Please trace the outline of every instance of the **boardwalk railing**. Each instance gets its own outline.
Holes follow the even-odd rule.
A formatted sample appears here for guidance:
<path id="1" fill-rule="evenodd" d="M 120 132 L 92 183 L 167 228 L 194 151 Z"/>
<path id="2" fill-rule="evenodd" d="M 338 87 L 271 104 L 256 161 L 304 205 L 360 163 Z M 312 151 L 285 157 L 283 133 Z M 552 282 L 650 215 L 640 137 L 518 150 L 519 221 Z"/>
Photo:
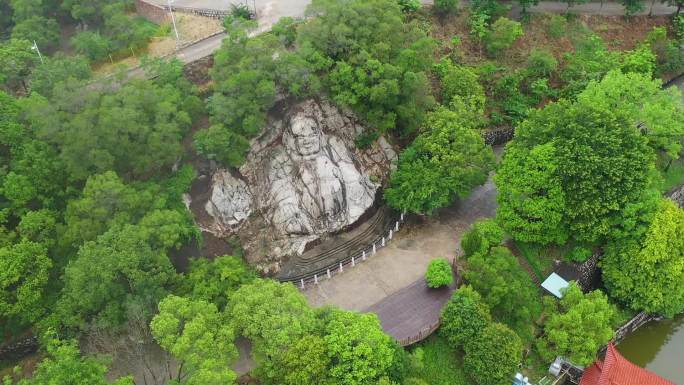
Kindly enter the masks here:
<path id="1" fill-rule="evenodd" d="M 438 321 L 420 330 L 416 335 L 405 338 L 397 342 L 402 346 L 407 346 L 421 341 L 429 336 L 437 330 L 442 322 Z"/>
<path id="2" fill-rule="evenodd" d="M 303 277 L 292 279 L 284 279 L 280 282 L 291 282 L 304 291 L 309 285 L 317 285 L 321 280 L 330 279 L 335 275 L 343 273 L 345 269 L 353 268 L 359 263 L 363 262 L 375 255 L 378 250 L 388 245 L 395 235 L 400 229 L 405 217 L 405 213 L 402 213 L 392 226 L 375 239 L 374 241 L 359 253 L 355 255 L 330 264 L 314 271 Z"/>

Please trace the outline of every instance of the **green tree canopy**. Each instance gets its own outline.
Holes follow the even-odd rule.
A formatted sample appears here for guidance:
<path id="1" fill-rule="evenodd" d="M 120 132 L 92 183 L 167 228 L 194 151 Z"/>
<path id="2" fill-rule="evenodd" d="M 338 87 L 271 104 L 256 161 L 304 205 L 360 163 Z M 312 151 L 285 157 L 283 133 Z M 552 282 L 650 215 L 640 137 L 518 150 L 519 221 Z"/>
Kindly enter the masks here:
<path id="1" fill-rule="evenodd" d="M 529 118 L 518 126 L 515 139 L 509 144 L 501 165 L 502 172 L 495 180 L 501 193 L 498 200 L 501 212 L 498 216 L 503 227 L 515 239 L 549 242 L 561 242 L 570 234 L 579 241 L 594 242 L 604 239 L 610 234 L 613 224 L 623 220 L 626 206 L 643 198 L 644 191 L 652 187 L 653 153 L 648 147 L 647 139 L 636 130 L 629 117 L 621 111 L 581 99 L 574 103 L 563 100 L 531 113 Z"/>
<path id="2" fill-rule="evenodd" d="M 494 219 L 486 219 L 478 221 L 472 225 L 470 230 L 465 233 L 461 241 L 461 246 L 464 252 L 466 258 L 478 253 L 481 254 L 487 254 L 492 247 L 498 246 L 503 242 L 505 235 L 504 231 Z"/>
<path id="3" fill-rule="evenodd" d="M 55 86 L 69 79 L 84 80 L 91 78 L 91 71 L 89 62 L 84 57 L 78 56 L 55 56 L 45 58 L 45 62 L 35 68 L 31 74 L 30 83 L 31 91 L 36 92 L 48 98 L 52 96 Z"/>
<path id="4" fill-rule="evenodd" d="M 425 274 L 425 278 L 427 282 L 428 287 L 433 288 L 437 288 L 450 285 L 453 283 L 454 279 L 451 265 L 446 258 L 435 258 L 430 263 Z"/>
<path id="5" fill-rule="evenodd" d="M 268 383 L 283 385 L 335 385 L 329 371 L 331 363 L 331 359 L 328 352 L 328 345 L 323 337 L 316 335 L 307 335 L 294 342 L 293 345 L 281 354 L 273 358 L 276 362 L 274 366 L 276 373 L 273 379 L 267 379 Z"/>
<path id="6" fill-rule="evenodd" d="M 74 259 L 70 261 L 64 272 L 64 288 L 58 303 L 59 314 L 64 325 L 83 329 L 90 325 L 105 328 L 119 326 L 124 322 L 127 307 L 136 304 L 149 307 L 156 303 L 167 294 L 168 289 L 176 282 L 176 274 L 167 256 L 160 250 L 152 249 L 146 236 L 139 226 L 126 225 L 122 227 L 114 227 L 98 237 L 95 241 L 89 241 L 82 245 Z"/>
<path id="7" fill-rule="evenodd" d="M 338 310 L 333 310 L 326 316 L 325 334 L 324 339 L 327 344 L 328 355 L 331 361 L 330 374 L 335 383 L 340 383 L 352 385 L 363 385 L 376 383 L 387 371 L 392 366 L 394 351 L 392 339 L 382 331 L 379 320 L 375 314 L 369 313 L 360 313 Z"/>
<path id="8" fill-rule="evenodd" d="M 32 42 L 25 40 L 10 39 L 12 40 L 0 43 L 0 84 L 4 89 L 12 92 L 16 92 L 20 90 L 28 91 L 26 80 L 34 67 L 39 63 L 39 59 L 36 53 L 31 50 Z"/>
<path id="9" fill-rule="evenodd" d="M 226 310 L 227 314 L 235 326 L 238 334 L 250 339 L 254 344 L 253 355 L 259 366 L 258 370 L 264 378 L 274 378 L 277 369 L 269 358 L 275 356 L 284 351 L 305 335 L 311 334 L 317 326 L 313 310 L 309 306 L 304 297 L 292 284 L 283 284 L 270 280 L 258 279 L 243 285 L 230 295 L 230 300 Z"/>
<path id="10" fill-rule="evenodd" d="M 231 384 L 236 380 L 236 375 L 230 368 L 230 364 L 238 355 L 234 342 L 235 337 L 233 328 L 229 321 L 219 312 L 215 305 L 201 300 L 193 300 L 173 295 L 169 295 L 159 303 L 159 313 L 152 319 L 150 327 L 154 337 L 164 349 L 168 351 L 179 361 L 180 369 L 178 373 L 178 380 L 187 385 L 220 385 Z"/>
<path id="11" fill-rule="evenodd" d="M 495 319 L 507 324 L 515 330 L 519 335 L 525 339 L 531 338 L 532 334 L 531 325 L 538 317 L 541 312 L 540 294 L 528 274 L 524 271 L 515 257 L 504 247 L 493 247 L 488 254 L 474 254 L 468 261 L 468 269 L 464 273 L 464 278 L 471 286 L 475 290 L 481 294 L 484 301 L 489 307 Z"/>
<path id="12" fill-rule="evenodd" d="M 490 55 L 501 55 L 503 51 L 511 47 L 516 40 L 524 34 L 521 23 L 509 19 L 504 17 L 499 17 L 491 26 L 491 30 L 486 35 L 484 39 L 486 48 Z"/>
<path id="13" fill-rule="evenodd" d="M 56 339 L 51 339 L 47 345 L 47 357 L 38 363 L 35 371 L 30 379 L 23 379 L 19 381 L 18 385 L 48 385 L 59 384 L 88 385 L 134 385 L 132 377 L 119 378 L 112 383 L 106 379 L 107 367 L 103 362 L 97 359 L 89 357 L 81 357 L 76 340 L 61 341 Z"/>
<path id="14" fill-rule="evenodd" d="M 46 254 L 46 246 L 28 241 L 22 241 L 13 245 L 0 248 L 0 314 L 4 318 L 15 322 L 20 325 L 27 325 L 35 321 L 45 313 L 47 307 L 46 300 L 47 294 L 45 290 L 47 286 L 52 262 Z"/>
<path id="15" fill-rule="evenodd" d="M 34 15 L 16 24 L 12 30 L 12 39 L 21 39 L 33 42 L 34 40 L 43 54 L 51 51 L 56 48 L 59 43 L 60 35 L 60 27 L 55 19 L 43 17 L 38 15 Z"/>
<path id="16" fill-rule="evenodd" d="M 684 280 L 684 211 L 668 199 L 663 199 L 651 219 L 645 234 L 626 238 L 619 238 L 610 243 L 606 249 L 606 253 L 601 262 L 604 281 L 611 295 L 629 305 L 632 309 L 661 314 L 670 317 L 684 310 L 684 288 L 681 284 Z"/>
<path id="17" fill-rule="evenodd" d="M 537 340 L 537 349 L 545 360 L 552 360 L 557 356 L 562 356 L 577 365 L 588 366 L 594 361 L 599 348 L 607 343 L 613 336 L 613 328 L 617 313 L 615 307 L 608 302 L 606 295 L 597 289 L 585 295 L 576 283 L 572 282 L 570 286 L 564 291 L 562 299 L 556 302 L 557 306 L 553 308 L 545 321 L 543 337 Z"/>
<path id="18" fill-rule="evenodd" d="M 391 174 L 390 186 L 385 192 L 385 198 L 392 207 L 416 213 L 432 213 L 435 209 L 447 206 L 457 198 L 465 198 L 475 186 L 483 184 L 494 164 L 494 158 L 491 148 L 487 146 L 479 133 L 461 122 L 457 113 L 442 108 L 430 114 L 427 120 L 427 130 L 419 135 L 411 145 L 401 153 L 397 170 Z"/>
<path id="19" fill-rule="evenodd" d="M 522 359 L 522 344 L 520 338 L 511 330 L 503 324 L 493 323 L 486 327 L 471 341 L 465 345 L 464 368 L 467 375 L 479 385 L 505 385 L 510 384 L 514 374 Z"/>
<path id="20" fill-rule="evenodd" d="M 246 264 L 240 257 L 227 255 L 218 257 L 211 261 L 205 258 L 199 258 L 191 260 L 190 265 L 190 269 L 187 275 L 186 283 L 190 290 L 192 298 L 197 299 L 204 300 L 214 304 L 221 310 L 226 306 L 228 298 L 228 294 L 236 290 L 242 285 L 253 281 L 257 276 L 253 269 Z"/>
<path id="21" fill-rule="evenodd" d="M 468 343 L 476 338 L 481 331 L 492 322 L 489 310 L 487 306 L 483 301 L 479 293 L 474 290 L 469 286 L 465 285 L 456 290 L 441 312 L 441 320 L 440 333 L 447 338 L 449 342 L 453 347 L 462 348 Z"/>
<path id="22" fill-rule="evenodd" d="M 133 80 L 115 91 L 100 93 L 83 89 L 82 84 L 65 83 L 50 101 L 35 94 L 24 104 L 28 119 L 38 136 L 59 149 L 59 154 L 73 180 L 85 180 L 90 174 L 112 170 L 125 177 L 141 177 L 170 166 L 180 155 L 182 151 L 180 140 L 190 125 L 191 119 L 183 104 L 184 98 L 180 91 L 171 85 L 161 86 L 147 80 Z"/>
<path id="23" fill-rule="evenodd" d="M 630 125 L 641 132 L 648 140 L 649 145 L 656 151 L 666 154 L 671 159 L 679 158 L 684 138 L 684 107 L 681 92 L 675 87 L 662 88 L 662 80 L 653 80 L 650 76 L 632 72 L 625 74 L 619 71 L 610 71 L 600 82 L 592 81 L 587 85 L 586 89 L 576 97 L 583 103 L 590 104 L 603 108 L 622 111 L 630 119 Z"/>

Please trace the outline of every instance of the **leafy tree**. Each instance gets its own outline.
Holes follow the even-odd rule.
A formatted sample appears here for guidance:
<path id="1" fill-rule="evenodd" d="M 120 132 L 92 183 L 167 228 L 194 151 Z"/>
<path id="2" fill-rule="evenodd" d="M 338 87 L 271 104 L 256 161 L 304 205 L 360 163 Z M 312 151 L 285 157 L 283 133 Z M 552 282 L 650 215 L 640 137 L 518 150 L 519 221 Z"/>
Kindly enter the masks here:
<path id="1" fill-rule="evenodd" d="M 213 304 L 200 300 L 193 300 L 173 295 L 169 295 L 159 303 L 159 313 L 152 320 L 150 325 L 152 334 L 162 347 L 168 351 L 179 361 L 178 382 L 190 385 L 221 385 L 233 383 L 237 377 L 228 364 L 238 356 L 234 341 L 235 337 L 233 328 Z"/>
<path id="2" fill-rule="evenodd" d="M 303 295 L 291 284 L 283 284 L 270 280 L 257 279 L 250 283 L 243 285 L 229 296 L 230 300 L 226 311 L 228 316 L 234 324 L 238 334 L 250 339 L 254 344 L 253 355 L 259 366 L 257 370 L 261 374 L 260 378 L 273 378 L 277 372 L 275 365 L 269 358 L 275 356 L 284 351 L 304 336 L 312 333 L 316 325 L 314 314 Z"/>
<path id="3" fill-rule="evenodd" d="M 213 125 L 208 128 L 197 132 L 194 137 L 194 145 L 198 152 L 204 155 L 209 159 L 216 160 L 226 165 L 238 167 L 244 163 L 249 147 L 249 140 L 244 136 L 229 130 L 221 125 Z"/>
<path id="4" fill-rule="evenodd" d="M 503 50 L 510 48 L 515 41 L 524 34 L 522 26 L 519 22 L 513 21 L 504 17 L 500 17 L 491 25 L 491 29 L 485 37 L 485 45 L 489 54 L 494 55 L 501 54 Z"/>
<path id="5" fill-rule="evenodd" d="M 19 90 L 20 86 L 26 93 L 28 90 L 25 79 L 27 79 L 33 68 L 39 61 L 37 54 L 31 50 L 32 43 L 26 40 L 21 40 L 13 39 L 0 44 L 0 84 L 4 89 L 15 92 Z"/>
<path id="6" fill-rule="evenodd" d="M 448 260 L 444 258 L 436 258 L 431 261 L 425 274 L 425 278 L 427 282 L 428 287 L 433 288 L 438 288 L 443 286 L 447 286 L 452 284 L 454 280 L 451 266 Z"/>
<path id="7" fill-rule="evenodd" d="M 624 6 L 625 10 L 625 15 L 629 17 L 634 15 L 644 10 L 644 6 L 642 1 L 638 0 L 619 0 L 618 2 Z"/>
<path id="8" fill-rule="evenodd" d="M 328 355 L 332 363 L 330 370 L 330 375 L 335 382 L 353 385 L 372 384 L 385 374 L 392 364 L 394 352 L 392 339 L 382 331 L 379 320 L 375 314 L 369 313 L 360 313 L 337 310 L 333 310 L 328 316 L 326 320 L 324 341 L 326 340 Z"/>
<path id="9" fill-rule="evenodd" d="M 544 242 L 561 241 L 571 233 L 576 240 L 592 243 L 609 235 L 614 224 L 624 220 L 623 211 L 628 205 L 641 199 L 645 190 L 651 187 L 651 175 L 654 157 L 648 147 L 646 139 L 634 127 L 628 116 L 618 110 L 580 100 L 574 103 L 562 100 L 534 113 L 518 127 L 515 138 L 509 145 L 512 150 L 504 156 L 501 167 L 505 171 L 495 180 L 501 192 L 501 226 L 516 239 L 528 237 L 541 237 Z M 525 165 L 529 150 L 543 148 L 540 158 L 553 160 L 539 176 L 535 171 L 542 161 Z M 524 188 L 527 178 L 527 173 L 538 178 L 534 189 Z M 538 195 L 540 199 L 535 199 L 529 204 L 522 201 L 527 194 Z M 512 176 L 516 169 L 526 178 L 504 179 Z M 554 237 L 544 236 L 546 231 Z"/>
<path id="10" fill-rule="evenodd" d="M 485 182 L 488 174 L 494 163 L 494 158 L 490 147 L 486 146 L 480 134 L 467 126 L 467 122 L 462 122 L 457 113 L 441 108 L 429 115 L 426 124 L 429 129 L 419 135 L 416 139 L 400 156 L 397 170 L 393 172 L 390 181 L 390 186 L 385 192 L 385 198 L 392 207 L 418 213 L 430 214 L 436 209 L 449 205 L 457 198 L 467 196 L 474 187 Z"/>
<path id="11" fill-rule="evenodd" d="M 398 4 L 399 4 L 402 11 L 402 12 L 406 13 L 410 13 L 418 11 L 421 7 L 421 2 L 418 0 L 398 0 Z"/>
<path id="12" fill-rule="evenodd" d="M 454 347 L 458 347 L 462 348 L 468 343 L 476 338 L 491 322 L 491 318 L 488 307 L 483 301 L 479 293 L 474 290 L 469 286 L 465 285 L 456 290 L 441 312 L 441 319 L 440 334 L 446 337 L 450 344 Z"/>
<path id="13" fill-rule="evenodd" d="M 32 92 L 36 92 L 46 97 L 50 98 L 56 85 L 69 79 L 86 80 L 91 77 L 91 71 L 89 62 L 84 57 L 78 56 L 56 56 L 45 58 L 45 62 L 39 65 L 32 71 L 30 79 L 30 87 Z"/>
<path id="14" fill-rule="evenodd" d="M 652 216 L 645 233 L 641 236 L 637 234 L 627 238 L 619 238 L 610 243 L 606 249 L 606 253 L 601 262 L 604 281 L 610 294 L 628 305 L 633 309 L 661 314 L 670 317 L 684 310 L 684 289 L 681 284 L 684 279 L 684 211 L 671 201 L 664 198 L 660 203 L 656 212 Z"/>
<path id="15" fill-rule="evenodd" d="M 434 2 L 434 6 L 437 11 L 442 14 L 452 14 L 458 11 L 459 4 L 459 0 L 437 0 Z"/>
<path id="16" fill-rule="evenodd" d="M 553 243 L 562 244 L 570 237 L 567 226 L 562 222 L 566 208 L 565 195 L 557 171 L 559 166 L 554 143 L 548 143 L 536 146 L 530 150 L 521 147 L 511 143 L 507 148 L 502 162 L 494 178 L 498 190 L 497 201 L 499 205 L 496 215 L 497 220 L 511 237 L 518 241 L 545 244 Z"/>
<path id="17" fill-rule="evenodd" d="M 12 10 L 13 15 L 12 15 L 15 22 L 20 22 L 23 20 L 25 20 L 37 15 L 44 15 L 47 10 L 48 3 L 41 0 L 9 0 Z"/>
<path id="18" fill-rule="evenodd" d="M 52 261 L 46 256 L 46 246 L 25 240 L 13 245 L 0 248 L 0 315 L 7 319 L 16 320 L 20 324 L 26 325 L 34 322 L 45 313 L 46 307 L 45 298 L 47 293 L 45 291 L 49 277 L 49 272 L 52 266 Z"/>
<path id="19" fill-rule="evenodd" d="M 475 290 L 481 294 L 484 301 L 489 307 L 494 318 L 507 324 L 525 339 L 531 337 L 531 323 L 535 321 L 541 312 L 541 306 L 539 293 L 528 274 L 524 271 L 516 259 L 506 247 L 493 247 L 488 255 L 475 254 L 468 261 L 468 269 L 464 274 L 464 278 L 471 286 Z"/>
<path id="20" fill-rule="evenodd" d="M 10 31 L 13 24 L 13 11 L 9 0 L 4 0 L 0 2 L 0 36 L 6 36 Z"/>
<path id="21" fill-rule="evenodd" d="M 54 246 L 56 242 L 57 220 L 54 213 L 46 209 L 39 210 L 26 212 L 21 218 L 20 222 L 17 226 L 16 229 L 21 238 L 26 240 L 44 245 L 48 247 Z"/>
<path id="22" fill-rule="evenodd" d="M 587 366 L 593 362 L 600 347 L 606 344 L 613 336 L 613 325 L 616 315 L 616 309 L 609 303 L 605 294 L 598 290 L 593 291 L 585 295 L 574 281 L 563 293 L 563 298 L 557 302 L 557 307 L 553 309 L 546 319 L 542 338 L 537 340 L 537 348 L 544 359 L 551 360 L 560 355 L 578 365 Z"/>
<path id="23" fill-rule="evenodd" d="M 89 385 L 134 385 L 132 377 L 125 377 L 117 379 L 112 383 L 106 379 L 107 367 L 103 362 L 94 358 L 86 357 L 81 357 L 76 340 L 70 340 L 62 341 L 55 339 L 51 339 L 47 345 L 47 357 L 38 363 L 35 371 L 30 379 L 23 379 L 19 381 L 18 385 L 47 385 L 60 384 Z"/>
<path id="24" fill-rule="evenodd" d="M 65 214 L 66 230 L 64 235 L 65 241 L 71 244 L 78 245 L 86 241 L 95 240 L 98 235 L 102 234 L 115 225 L 122 225 L 137 222 L 154 203 L 155 197 L 145 193 L 136 191 L 133 187 L 127 185 L 113 172 L 109 171 L 102 174 L 91 176 L 86 182 L 81 198 L 69 202 Z"/>
<path id="25" fill-rule="evenodd" d="M 286 47 L 289 47 L 293 46 L 297 38 L 297 29 L 298 21 L 291 17 L 281 17 L 273 26 L 271 30 L 274 35 L 277 36 Z"/>
<path id="26" fill-rule="evenodd" d="M 624 73 L 617 71 L 611 71 L 599 82 L 593 81 L 588 84 L 586 89 L 578 95 L 578 100 L 585 103 L 622 112 L 629 118 L 631 126 L 637 128 L 648 140 L 649 144 L 653 150 L 664 154 L 670 159 L 677 159 L 682 149 L 682 140 L 684 136 L 684 107 L 681 102 L 682 98 L 681 94 L 675 86 L 663 89 L 661 80 L 652 80 L 650 76 L 637 73 Z"/>
<path id="27" fill-rule="evenodd" d="M 153 249 L 167 251 L 172 250 L 177 250 L 194 238 L 199 238 L 199 231 L 190 217 L 187 212 L 166 209 L 164 210 L 155 210 L 148 213 L 142 218 L 138 224 L 141 234 L 147 238 L 149 244 Z"/>
<path id="28" fill-rule="evenodd" d="M 472 225 L 471 229 L 464 234 L 461 242 L 461 246 L 465 254 L 466 258 L 478 253 L 481 254 L 487 254 L 492 247 L 498 246 L 503 242 L 505 235 L 503 229 L 499 226 L 497 222 L 492 219 L 487 219 L 478 221 Z"/>
<path id="29" fill-rule="evenodd" d="M 82 90 L 82 85 L 66 84 L 50 102 L 38 96 L 32 96 L 26 104 L 27 116 L 38 136 L 57 147 L 72 180 L 85 180 L 90 174 L 112 170 L 123 176 L 136 177 L 147 175 L 172 165 L 182 153 L 181 138 L 190 125 L 191 119 L 183 104 L 185 100 L 178 89 L 169 85 L 161 87 L 147 80 L 135 80 L 127 83 L 118 90 L 101 94 Z"/>
<path id="30" fill-rule="evenodd" d="M 621 70 L 626 73 L 631 72 L 637 73 L 652 77 L 656 70 L 656 66 L 657 56 L 653 52 L 649 44 L 642 44 L 633 50 L 625 52 L 622 58 Z"/>
<path id="31" fill-rule="evenodd" d="M 108 57 L 106 56 L 112 52 L 112 42 L 107 38 L 101 35 L 99 32 L 84 31 L 77 34 L 71 38 L 71 43 L 76 51 L 78 53 L 86 56 L 93 61 L 98 61 Z"/>
<path id="32" fill-rule="evenodd" d="M 471 341 L 465 345 L 464 368 L 467 375 L 480 385 L 501 385 L 510 384 L 513 375 L 522 359 L 522 344 L 520 339 L 514 332 L 504 325 L 497 323 L 493 323 L 486 327 Z"/>
<path id="33" fill-rule="evenodd" d="M 574 52 L 569 54 L 564 54 L 565 64 L 560 75 L 561 80 L 567 84 L 563 90 L 563 96 L 572 97 L 583 90 L 590 80 L 599 80 L 609 71 L 620 67 L 620 57 L 619 53 L 608 50 L 603 41 L 598 35 L 590 35 L 587 37 L 583 38 L 576 43 Z"/>
<path id="34" fill-rule="evenodd" d="M 443 60 L 440 64 L 436 66 L 441 79 L 442 95 L 442 100 L 445 105 L 451 104 L 452 109 L 461 103 L 465 107 L 464 110 L 473 115 L 473 121 L 484 114 L 485 100 L 485 94 L 484 89 L 480 83 L 476 72 L 470 68 L 463 66 L 457 66 Z"/>
<path id="35" fill-rule="evenodd" d="M 16 24 L 12 30 L 12 38 L 17 40 L 21 39 L 33 42 L 34 41 L 43 52 L 49 52 L 53 50 L 58 46 L 60 37 L 60 28 L 56 20 L 39 16 L 32 16 L 32 17 L 24 20 Z"/>
<path id="36" fill-rule="evenodd" d="M 204 300 L 214 304 L 221 310 L 226 306 L 228 294 L 236 290 L 242 285 L 253 281 L 257 276 L 255 272 L 239 257 L 226 255 L 218 257 L 211 261 L 205 258 L 199 258 L 191 260 L 189 272 L 187 276 L 187 284 L 191 291 L 192 298 L 197 299 Z"/>
<path id="37" fill-rule="evenodd" d="M 176 282 L 175 272 L 168 258 L 161 251 L 152 249 L 138 227 L 131 224 L 120 228 L 114 228 L 101 235 L 94 241 L 87 241 L 79 250 L 75 258 L 70 261 L 64 272 L 64 287 L 58 305 L 59 314 L 64 325 L 84 329 L 90 324 L 97 328 L 106 328 L 118 326 L 124 322 L 127 307 L 137 304 L 149 306 L 157 302 L 167 294 L 167 289 Z"/>
<path id="38" fill-rule="evenodd" d="M 330 376 L 329 369 L 331 364 L 331 360 L 328 354 L 328 347 L 324 338 L 316 335 L 309 335 L 303 337 L 296 341 L 293 345 L 280 355 L 273 358 L 277 362 L 274 366 L 277 372 L 273 384 L 292 385 L 333 385 L 334 383 Z"/>
<path id="39" fill-rule="evenodd" d="M 402 136 L 413 132 L 421 125 L 425 111 L 433 104 L 425 71 L 431 66 L 435 44 L 416 23 L 407 23 L 396 0 L 374 0 L 370 1 L 352 0 L 343 2 L 327 0 L 315 0 L 307 9 L 308 14 L 317 16 L 299 28 L 298 42 L 302 48 L 312 47 L 316 54 L 306 54 L 307 59 L 321 64 L 316 66 L 324 71 L 335 65 L 330 76 L 330 89 L 334 100 L 354 108 L 375 128 L 381 131 L 395 128 Z"/>

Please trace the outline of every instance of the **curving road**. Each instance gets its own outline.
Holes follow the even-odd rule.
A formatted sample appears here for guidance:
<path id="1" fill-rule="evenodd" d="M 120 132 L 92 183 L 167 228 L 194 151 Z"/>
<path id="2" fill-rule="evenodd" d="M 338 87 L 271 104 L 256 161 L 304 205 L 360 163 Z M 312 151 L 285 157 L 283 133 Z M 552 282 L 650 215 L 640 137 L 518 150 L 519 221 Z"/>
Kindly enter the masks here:
<path id="1" fill-rule="evenodd" d="M 306 7 L 312 0 L 254 0 L 257 11 L 257 18 L 259 25 L 258 32 L 266 31 L 282 17 L 288 16 L 298 18 L 304 17 Z M 219 34 L 184 48 L 176 53 L 176 57 L 186 64 L 210 55 L 219 48 L 226 34 Z M 624 6 L 614 2 L 592 2 L 575 6 L 569 10 L 573 12 L 588 14 L 612 15 L 617 16 L 624 15 Z M 177 0 L 172 3 L 173 6 L 225 10 L 230 9 L 231 4 L 245 2 L 241 0 Z M 530 8 L 530 12 L 545 13 L 565 13 L 568 9 L 567 4 L 559 1 L 544 1 Z M 657 2 L 652 9 L 652 15 L 668 15 L 676 12 L 676 8 Z M 511 14 L 515 15 L 520 13 L 520 7 L 515 2 L 512 6 Z M 644 5 L 645 10 L 638 14 L 644 15 L 649 13 L 650 2 L 645 0 Z M 143 72 L 133 68 L 130 75 L 141 76 Z M 167 1 L 161 0 L 147 0 L 150 2 L 165 5 Z M 425 4 L 433 4 L 433 0 L 420 0 Z M 462 6 L 466 6 L 469 2 L 461 1 Z M 252 0 L 246 0 L 251 6 Z"/>

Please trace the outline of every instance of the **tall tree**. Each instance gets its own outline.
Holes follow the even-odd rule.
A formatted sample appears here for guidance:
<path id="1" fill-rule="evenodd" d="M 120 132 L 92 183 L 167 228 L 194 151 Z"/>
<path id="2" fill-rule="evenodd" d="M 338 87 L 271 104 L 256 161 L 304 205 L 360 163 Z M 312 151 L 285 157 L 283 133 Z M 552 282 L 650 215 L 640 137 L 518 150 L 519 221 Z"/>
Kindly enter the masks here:
<path id="1" fill-rule="evenodd" d="M 30 379 L 23 379 L 19 381 L 18 385 L 51 385 L 55 384 L 94 385 L 134 385 L 132 377 L 125 377 L 117 379 L 112 383 L 106 379 L 107 367 L 102 361 L 89 357 L 81 357 L 76 340 L 61 341 L 56 339 L 51 339 L 47 345 L 47 357 L 38 363 L 35 371 Z"/>
<path id="2" fill-rule="evenodd" d="M 546 360 L 551 360 L 558 356 L 562 356 L 577 365 L 586 366 L 591 364 L 595 359 L 599 348 L 607 343 L 613 336 L 613 324 L 616 319 L 616 309 L 608 301 L 606 296 L 601 291 L 597 290 L 584 294 L 574 281 L 563 293 L 563 298 L 554 305 L 544 324 L 544 334 L 537 342 L 538 350 Z"/>
<path id="3" fill-rule="evenodd" d="M 362 314 L 353 312 L 338 310 L 333 310 L 326 318 L 325 334 L 324 339 L 327 345 L 328 355 L 331 361 L 330 374 L 335 383 L 340 383 L 352 385 L 362 385 L 375 383 L 385 374 L 392 364 L 394 352 L 392 339 L 382 331 L 379 320 L 375 314 L 369 313 Z"/>
<path id="4" fill-rule="evenodd" d="M 21 40 L 13 39 L 8 41 L 0 43 L 0 84 L 6 90 L 13 92 L 21 91 L 28 92 L 26 81 L 31 71 L 39 61 L 37 54 L 31 50 L 32 43 L 26 40 Z"/>
<path id="5" fill-rule="evenodd" d="M 384 193 L 389 204 L 393 207 L 416 213 L 430 214 L 436 209 L 449 205 L 457 198 L 465 198 L 475 186 L 483 184 L 494 164 L 494 158 L 491 148 L 485 144 L 480 133 L 474 130 L 455 112 L 441 108 L 429 115 L 426 124 L 427 130 L 419 135 L 416 139 L 400 156 L 397 170 L 393 172 L 390 181 L 390 186 Z"/>
<path id="6" fill-rule="evenodd" d="M 604 281 L 611 295 L 629 305 L 632 309 L 661 314 L 670 317 L 684 310 L 684 288 L 681 284 L 684 280 L 684 211 L 668 199 L 662 199 L 656 212 L 652 216 L 645 235 L 634 234 L 625 238 L 619 238 L 610 243 L 601 262 Z"/>
<path id="7" fill-rule="evenodd" d="M 471 285 L 473 289 L 480 293 L 484 302 L 488 305 L 495 319 L 510 326 L 524 339 L 530 339 L 532 335 L 532 323 L 537 319 L 541 312 L 541 305 L 539 293 L 528 274 L 524 271 L 515 257 L 504 247 L 493 247 L 487 255 L 476 254 L 468 259 L 468 269 L 464 274 L 465 280 Z"/>
<path id="8" fill-rule="evenodd" d="M 291 284 L 284 284 L 269 280 L 258 279 L 250 283 L 243 285 L 230 295 L 230 300 L 226 310 L 227 314 L 234 324 L 238 334 L 248 338 L 254 343 L 253 355 L 259 366 L 258 371 L 262 377 L 273 378 L 277 372 L 275 365 L 270 359 L 284 351 L 301 338 L 312 333 L 316 325 L 314 314 L 303 295 Z"/>
<path id="9" fill-rule="evenodd" d="M 38 318 L 44 315 L 47 308 L 46 299 L 47 295 L 46 291 L 52 262 L 48 257 L 45 245 L 27 241 L 22 241 L 16 244 L 0 248 L 0 315 L 18 325 L 27 325 L 38 320 Z"/>
<path id="10" fill-rule="evenodd" d="M 493 323 L 486 327 L 471 341 L 465 345 L 464 368 L 467 375 L 479 385 L 506 385 L 511 383 L 511 379 L 522 358 L 522 344 L 519 337 L 511 330 L 503 324 Z"/>
<path id="11" fill-rule="evenodd" d="M 231 361 L 238 357 L 237 350 L 234 344 L 235 335 L 232 325 L 224 317 L 213 304 L 200 300 L 196 300 L 170 295 L 162 300 L 159 304 L 159 313 L 151 321 L 152 334 L 162 347 L 171 353 L 179 362 L 179 367 L 177 379 L 178 383 L 190 385 L 222 385 L 234 383 L 236 375 L 230 368 Z"/>
<path id="12" fill-rule="evenodd" d="M 186 280 L 192 297 L 210 302 L 216 305 L 221 310 L 226 306 L 229 293 L 236 290 L 242 285 L 253 281 L 257 276 L 253 269 L 246 264 L 240 257 L 227 255 L 218 257 L 211 261 L 205 258 L 199 258 L 191 260 L 190 267 Z"/>
<path id="13" fill-rule="evenodd" d="M 456 290 L 441 312 L 441 321 L 440 334 L 444 335 L 452 346 L 462 348 L 470 341 L 474 340 L 483 329 L 491 323 L 491 317 L 487 306 L 482 299 L 479 293 L 474 290 L 469 286 L 463 286 Z"/>
<path id="14" fill-rule="evenodd" d="M 504 179 L 500 176 L 496 181 L 504 196 L 499 201 L 502 211 L 507 215 L 501 216 L 503 226 L 514 238 L 535 237 L 548 242 L 562 240 L 567 233 L 577 240 L 591 242 L 602 240 L 609 235 L 614 224 L 620 222 L 628 205 L 643 198 L 644 191 L 652 187 L 653 153 L 648 147 L 647 139 L 635 129 L 629 116 L 622 111 L 580 100 L 574 103 L 562 100 L 532 113 L 519 127 L 501 166 L 509 175 L 517 169 L 523 175 L 529 175 L 533 189 L 524 186 L 525 180 L 520 178 Z M 530 150 L 547 147 L 538 154 L 540 161 L 545 158 L 554 161 L 549 165 L 542 165 L 536 160 L 525 160 Z M 529 206 L 521 198 L 517 190 L 536 198 Z M 543 234 L 550 231 L 552 238 Z M 516 229 L 521 229 L 522 233 L 516 233 Z"/>
<path id="15" fill-rule="evenodd" d="M 127 225 L 122 227 L 116 227 L 99 236 L 95 241 L 87 241 L 79 250 L 77 255 L 67 266 L 64 273 L 64 288 L 58 303 L 58 312 L 64 325 L 83 329 L 89 326 L 108 328 L 119 326 L 125 321 L 126 309 L 131 306 L 141 304 L 148 308 L 165 296 L 168 290 L 176 281 L 176 275 L 168 258 L 162 251 L 151 248 L 145 235 L 138 226 Z"/>
<path id="16" fill-rule="evenodd" d="M 663 154 L 669 159 L 675 159 L 679 158 L 684 140 L 684 107 L 681 92 L 675 87 L 662 88 L 662 81 L 651 79 L 649 75 L 636 73 L 623 73 L 619 71 L 610 71 L 600 82 L 592 81 L 587 85 L 586 89 L 577 96 L 581 103 L 589 104 L 612 110 L 618 110 L 625 114 L 630 120 L 629 124 L 645 136 L 653 150 Z"/>

